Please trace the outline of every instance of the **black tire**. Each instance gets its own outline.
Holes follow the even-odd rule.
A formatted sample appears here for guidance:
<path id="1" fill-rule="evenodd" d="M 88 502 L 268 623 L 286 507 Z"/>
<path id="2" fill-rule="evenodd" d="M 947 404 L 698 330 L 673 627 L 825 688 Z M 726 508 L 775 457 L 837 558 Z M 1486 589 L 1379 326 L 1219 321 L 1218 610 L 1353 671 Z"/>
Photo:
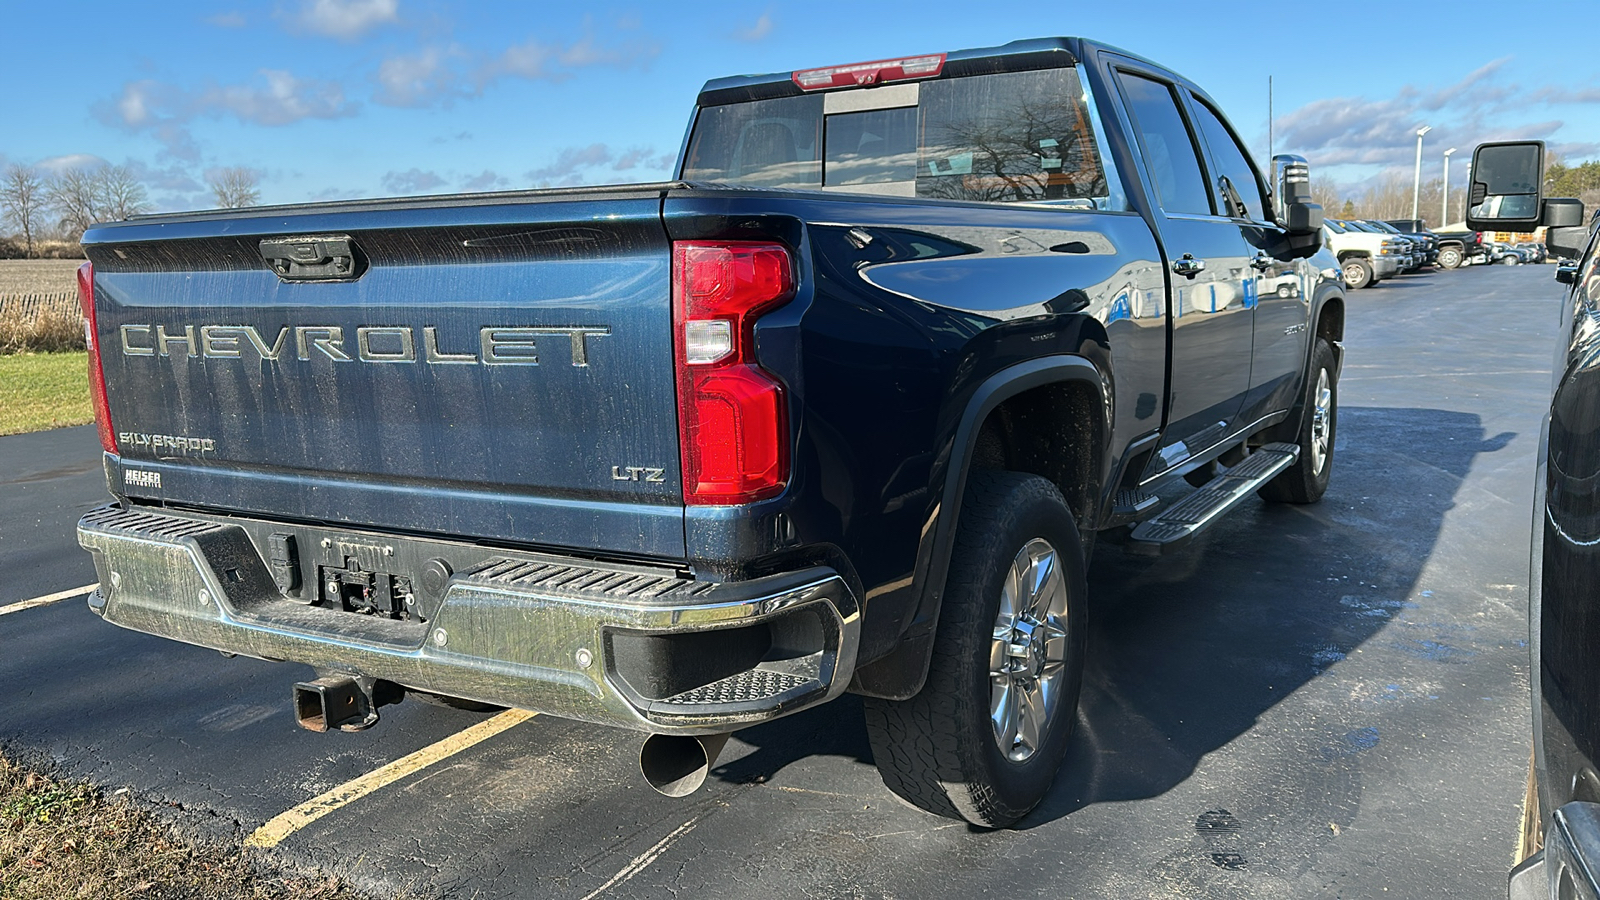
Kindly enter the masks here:
<path id="1" fill-rule="evenodd" d="M 1460 267 L 1463 262 L 1462 252 L 1459 248 L 1451 247 L 1445 247 L 1440 249 L 1437 259 L 1438 265 L 1445 269 L 1454 269 Z"/>
<path id="2" fill-rule="evenodd" d="M 1361 289 L 1369 287 L 1376 282 L 1375 272 L 1370 264 L 1366 259 L 1359 257 L 1349 257 L 1341 263 L 1344 281 L 1347 286 L 1353 289 Z"/>
<path id="3" fill-rule="evenodd" d="M 1301 452 L 1295 464 L 1258 489 L 1258 495 L 1267 501 L 1306 504 L 1314 503 L 1321 499 L 1329 483 L 1336 440 L 1338 388 L 1332 347 L 1323 339 L 1317 337 L 1306 381 L 1302 421 L 1298 441 Z M 1316 411 L 1322 375 L 1326 376 L 1329 394 L 1326 407 L 1325 430 L 1319 430 Z M 1316 452 L 1319 441 L 1325 449 L 1320 455 Z"/>
<path id="4" fill-rule="evenodd" d="M 966 491 L 927 679 L 919 694 L 905 701 L 865 699 L 865 718 L 876 764 L 886 787 L 911 804 L 932 813 L 995 828 L 1008 826 L 1027 814 L 1044 798 L 1055 778 L 1075 726 L 1085 647 L 1087 589 L 1082 545 L 1070 510 L 1054 485 L 1040 476 L 982 469 L 971 474 Z M 999 682 L 991 677 L 991 659 L 1001 607 L 1002 590 L 1015 559 L 1036 538 L 1053 547 L 1065 594 L 1065 612 L 1050 620 L 1059 630 L 1060 667 L 1055 690 L 1044 702 L 1043 726 L 1031 754 L 1018 761 L 1003 750 L 989 711 Z M 1030 717 L 1019 710 L 1017 722 Z"/>
<path id="5" fill-rule="evenodd" d="M 408 690 L 409 695 L 423 702 L 436 706 L 474 712 L 497 712 L 506 708 L 504 707 L 472 700 L 417 690 Z"/>

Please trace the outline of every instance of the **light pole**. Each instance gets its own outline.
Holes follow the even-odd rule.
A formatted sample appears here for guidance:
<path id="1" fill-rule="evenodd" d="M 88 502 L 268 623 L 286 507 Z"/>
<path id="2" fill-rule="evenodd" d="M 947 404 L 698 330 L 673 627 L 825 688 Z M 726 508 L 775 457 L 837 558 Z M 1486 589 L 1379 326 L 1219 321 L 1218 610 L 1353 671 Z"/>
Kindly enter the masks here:
<path id="1" fill-rule="evenodd" d="M 1450 157 L 1458 148 L 1451 148 L 1443 152 L 1443 158 L 1442 207 L 1440 229 L 1446 227 L 1448 220 L 1448 200 L 1449 184 L 1448 180 L 1449 172 Z"/>
<path id="2" fill-rule="evenodd" d="M 1431 130 L 1431 126 L 1425 125 L 1416 131 L 1417 141 L 1412 217 L 1413 221 L 1419 217 L 1420 191 L 1420 172 L 1422 153 L 1423 136 Z"/>

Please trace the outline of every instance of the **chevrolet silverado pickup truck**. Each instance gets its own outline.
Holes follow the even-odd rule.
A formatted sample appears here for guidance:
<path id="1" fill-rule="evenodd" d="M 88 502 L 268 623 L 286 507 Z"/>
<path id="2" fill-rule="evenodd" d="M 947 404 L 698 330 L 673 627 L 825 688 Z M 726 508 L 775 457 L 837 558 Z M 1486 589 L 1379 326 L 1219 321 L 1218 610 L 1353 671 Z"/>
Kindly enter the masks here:
<path id="1" fill-rule="evenodd" d="M 1326 220 L 1323 227 L 1325 243 L 1337 259 L 1341 267 L 1345 284 L 1354 290 L 1371 287 L 1380 281 L 1400 274 L 1402 270 L 1402 252 L 1400 239 L 1360 228 L 1341 220 Z"/>
<path id="2" fill-rule="evenodd" d="M 986 826 L 1011 825 L 1049 789 L 1074 729 L 1087 632 L 1086 569 L 1096 538 L 1153 556 L 1177 548 L 1254 493 L 1272 502 L 1314 503 L 1330 481 L 1345 305 L 1337 261 L 1323 249 L 1304 159 L 1279 156 L 1266 179 L 1212 99 L 1169 69 L 1092 41 L 1063 38 L 709 82 L 700 93 L 673 182 L 320 204 L 139 217 L 90 229 L 80 279 L 96 414 L 113 504 L 85 515 L 78 534 L 101 578 L 89 606 L 108 622 L 233 654 L 309 664 L 317 676 L 292 687 L 295 717 L 310 730 L 361 729 L 406 693 L 449 703 L 514 707 L 643 732 L 642 773 L 662 793 L 684 795 L 704 781 L 727 734 L 855 692 L 864 696 L 871 747 L 888 788 L 923 809 Z"/>

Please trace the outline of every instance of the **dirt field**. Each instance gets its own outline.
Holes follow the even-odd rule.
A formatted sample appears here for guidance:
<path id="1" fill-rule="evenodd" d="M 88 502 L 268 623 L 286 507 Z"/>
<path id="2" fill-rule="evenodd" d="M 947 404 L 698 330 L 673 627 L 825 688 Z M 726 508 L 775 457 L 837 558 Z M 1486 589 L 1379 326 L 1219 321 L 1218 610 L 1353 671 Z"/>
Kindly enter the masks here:
<path id="1" fill-rule="evenodd" d="M 0 260 L 0 296 L 23 294 L 76 291 L 75 273 L 82 260 Z"/>

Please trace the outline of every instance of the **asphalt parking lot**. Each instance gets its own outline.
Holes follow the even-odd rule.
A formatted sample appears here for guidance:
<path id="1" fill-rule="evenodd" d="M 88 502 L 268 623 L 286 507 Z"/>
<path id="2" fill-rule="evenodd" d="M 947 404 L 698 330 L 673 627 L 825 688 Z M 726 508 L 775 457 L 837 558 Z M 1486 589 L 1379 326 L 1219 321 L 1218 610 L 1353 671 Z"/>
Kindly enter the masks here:
<path id="1" fill-rule="evenodd" d="M 309 669 L 221 655 L 117 629 L 89 614 L 80 597 L 5 613 L 4 606 L 93 583 L 94 571 L 72 535 L 78 515 L 106 500 L 94 426 L 0 439 L 0 748 L 21 761 L 131 792 L 206 841 L 270 843 L 279 860 L 334 870 L 383 896 L 409 885 L 425 895 L 480 898 L 717 897 L 1503 897 L 1518 831 L 1529 746 L 1526 580 L 1533 460 L 1547 401 L 1560 301 L 1551 266 L 1481 267 L 1400 278 L 1350 295 L 1333 485 L 1316 507 L 1271 507 L 1251 502 L 1181 553 L 1153 563 L 1102 543 L 1091 565 L 1092 636 L 1081 723 L 1069 760 L 1049 799 L 1015 831 L 986 833 L 902 807 L 878 781 L 854 697 L 735 735 L 706 789 L 682 801 L 656 796 L 637 774 L 638 737 L 538 716 L 521 721 L 404 702 L 367 733 L 316 735 L 295 727 L 288 691 Z"/>

